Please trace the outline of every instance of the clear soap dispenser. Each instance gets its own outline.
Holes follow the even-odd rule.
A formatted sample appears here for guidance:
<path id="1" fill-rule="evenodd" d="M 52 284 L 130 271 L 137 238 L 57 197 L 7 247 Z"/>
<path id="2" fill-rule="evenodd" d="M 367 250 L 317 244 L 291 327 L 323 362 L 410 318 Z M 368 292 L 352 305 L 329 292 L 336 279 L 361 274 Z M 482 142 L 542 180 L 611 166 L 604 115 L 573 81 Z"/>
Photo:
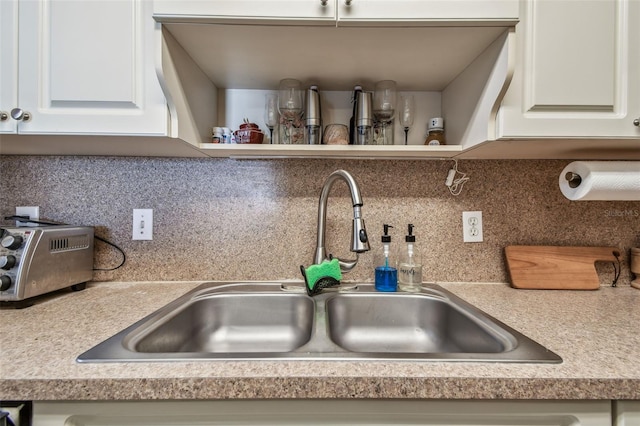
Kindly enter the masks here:
<path id="1" fill-rule="evenodd" d="M 413 235 L 414 224 L 408 224 L 408 233 L 405 238 L 406 245 L 405 249 L 401 251 L 399 258 L 398 273 L 398 284 L 401 291 L 414 292 L 420 292 L 422 280 L 422 262 L 419 250 L 417 249 L 415 241 L 416 241 L 415 235 Z"/>
<path id="2" fill-rule="evenodd" d="M 389 228 L 393 227 L 389 225 L 385 224 L 383 225 L 384 233 L 381 238 L 382 246 L 382 250 L 376 255 L 375 264 L 375 290 L 383 292 L 393 292 L 397 290 L 398 278 L 395 260 L 392 255 L 391 246 L 391 237 L 388 233 Z"/>

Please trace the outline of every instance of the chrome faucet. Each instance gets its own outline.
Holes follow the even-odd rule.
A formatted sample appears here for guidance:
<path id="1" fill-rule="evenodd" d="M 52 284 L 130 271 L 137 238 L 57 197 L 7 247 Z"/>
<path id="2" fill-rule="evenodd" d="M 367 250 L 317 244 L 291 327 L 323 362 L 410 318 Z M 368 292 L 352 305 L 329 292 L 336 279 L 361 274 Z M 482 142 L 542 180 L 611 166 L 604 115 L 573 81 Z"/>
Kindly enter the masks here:
<path id="1" fill-rule="evenodd" d="M 361 217 L 361 208 L 363 204 L 359 188 L 355 180 L 350 173 L 344 170 L 337 170 L 328 176 L 323 186 L 320 196 L 318 208 L 317 237 L 317 242 L 314 259 L 314 264 L 319 264 L 329 259 L 325 246 L 327 200 L 331 189 L 334 183 L 340 179 L 344 180 L 348 185 L 352 199 L 354 216 L 353 220 L 351 240 L 351 251 L 356 253 L 356 258 L 353 260 L 343 260 L 338 258 L 341 270 L 347 272 L 354 268 L 358 261 L 358 253 L 369 251 L 369 244 L 364 221 Z"/>

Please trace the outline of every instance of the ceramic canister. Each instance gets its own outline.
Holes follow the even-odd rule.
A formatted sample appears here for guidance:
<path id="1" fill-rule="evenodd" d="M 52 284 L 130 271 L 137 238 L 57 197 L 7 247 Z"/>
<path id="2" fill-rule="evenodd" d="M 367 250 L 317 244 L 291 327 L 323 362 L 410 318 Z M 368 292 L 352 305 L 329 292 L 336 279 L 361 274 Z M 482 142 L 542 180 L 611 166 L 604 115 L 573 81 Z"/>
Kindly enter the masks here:
<path id="1" fill-rule="evenodd" d="M 325 127 L 323 143 L 329 145 L 347 145 L 349 142 L 349 134 L 347 126 L 342 124 L 330 124 Z"/>

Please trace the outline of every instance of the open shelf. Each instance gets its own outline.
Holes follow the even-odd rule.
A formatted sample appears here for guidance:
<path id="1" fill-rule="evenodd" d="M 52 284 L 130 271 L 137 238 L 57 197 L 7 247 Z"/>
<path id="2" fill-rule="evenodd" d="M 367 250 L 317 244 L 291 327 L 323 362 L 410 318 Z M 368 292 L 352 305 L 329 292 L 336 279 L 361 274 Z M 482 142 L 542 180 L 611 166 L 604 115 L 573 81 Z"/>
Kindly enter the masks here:
<path id="1" fill-rule="evenodd" d="M 170 19 L 162 23 L 160 33 L 163 41 L 162 66 L 159 73 L 171 111 L 171 136 L 189 142 L 208 156 L 242 158 L 450 158 L 475 145 L 495 139 L 494 122 L 497 109 L 510 81 L 512 70 L 509 58 L 514 36 L 513 24 L 480 25 L 395 27 L 361 26 L 353 27 L 241 24 L 241 19 L 232 22 L 202 23 L 177 22 Z M 281 78 L 297 78 L 306 87 L 312 84 L 318 85 L 322 96 L 335 96 L 339 101 L 323 105 L 324 124 L 336 123 L 347 124 L 351 116 L 349 94 L 357 83 L 372 91 L 376 81 L 391 79 L 397 81 L 398 92 L 415 92 L 425 108 L 417 111 L 420 121 L 411 128 L 409 145 L 399 145 L 401 130 L 396 129 L 396 145 L 380 146 L 232 145 L 210 144 L 212 126 L 236 129 L 245 117 L 262 126 L 263 91 L 276 91 Z M 444 117 L 448 146 L 425 146 L 426 122 L 430 117 Z"/>
<path id="2" fill-rule="evenodd" d="M 267 144 L 219 144 L 203 143 L 198 146 L 204 153 L 212 157 L 251 158 L 338 158 L 361 159 L 407 159 L 436 158 L 450 158 L 461 153 L 463 148 L 459 145 L 427 146 L 414 145 L 372 146 L 338 145 L 297 145 Z"/>

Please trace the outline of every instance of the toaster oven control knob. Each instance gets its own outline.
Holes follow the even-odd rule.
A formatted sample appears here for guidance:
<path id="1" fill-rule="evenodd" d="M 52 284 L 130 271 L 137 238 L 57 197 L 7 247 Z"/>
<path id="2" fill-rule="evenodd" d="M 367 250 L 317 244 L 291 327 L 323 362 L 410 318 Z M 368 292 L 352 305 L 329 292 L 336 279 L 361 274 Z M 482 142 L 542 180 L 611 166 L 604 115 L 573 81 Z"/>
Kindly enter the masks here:
<path id="1" fill-rule="evenodd" d="M 12 255 L 8 255 L 4 256 L 0 256 L 0 268 L 5 269 L 3 270 L 8 270 L 12 268 L 16 265 L 16 257 Z"/>
<path id="2" fill-rule="evenodd" d="M 2 247 L 12 250 L 13 250 L 17 249 L 21 247 L 23 243 L 23 239 L 22 236 L 16 235 L 9 235 L 5 237 L 4 237 L 1 242 Z"/>
<path id="3" fill-rule="evenodd" d="M 6 275 L 2 275 L 4 276 L 0 276 L 0 291 L 5 291 L 9 289 L 11 287 L 12 281 L 10 277 Z"/>

